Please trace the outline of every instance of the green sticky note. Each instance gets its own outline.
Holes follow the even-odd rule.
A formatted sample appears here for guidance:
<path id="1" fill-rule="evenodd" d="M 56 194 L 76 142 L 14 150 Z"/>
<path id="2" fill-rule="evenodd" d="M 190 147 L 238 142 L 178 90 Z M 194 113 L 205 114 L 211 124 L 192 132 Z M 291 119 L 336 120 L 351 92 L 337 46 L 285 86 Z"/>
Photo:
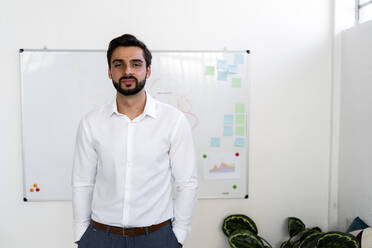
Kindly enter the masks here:
<path id="1" fill-rule="evenodd" d="M 239 114 L 238 113 L 235 117 L 235 123 L 238 124 L 245 124 L 245 115 Z"/>
<path id="2" fill-rule="evenodd" d="M 232 87 L 235 88 L 241 88 L 241 79 L 239 78 L 232 78 Z"/>
<path id="3" fill-rule="evenodd" d="M 235 113 L 244 113 L 245 111 L 245 105 L 243 104 L 235 104 Z"/>
<path id="4" fill-rule="evenodd" d="M 236 126 L 235 128 L 235 132 L 236 136 L 245 136 L 245 127 L 243 126 Z"/>
<path id="5" fill-rule="evenodd" d="M 205 75 L 214 75 L 215 71 L 215 67 L 213 66 L 206 66 L 205 69 Z"/>

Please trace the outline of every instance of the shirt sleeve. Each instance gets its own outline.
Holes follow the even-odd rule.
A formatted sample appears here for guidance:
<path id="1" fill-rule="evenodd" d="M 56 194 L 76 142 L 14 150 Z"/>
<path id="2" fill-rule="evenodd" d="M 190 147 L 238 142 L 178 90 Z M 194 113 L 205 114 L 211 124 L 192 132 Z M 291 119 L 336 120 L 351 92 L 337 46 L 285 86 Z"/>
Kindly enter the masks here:
<path id="1" fill-rule="evenodd" d="M 171 138 L 170 159 L 172 174 L 175 184 L 175 194 L 174 211 L 173 230 L 179 243 L 183 244 L 187 236 L 191 229 L 191 221 L 197 197 L 197 170 L 195 152 L 193 141 L 191 128 L 188 121 L 182 113 L 177 123 Z"/>
<path id="2" fill-rule="evenodd" d="M 97 155 L 93 145 L 92 135 L 86 120 L 83 119 L 80 123 L 77 133 L 75 149 L 73 161 L 72 182 L 72 199 L 74 223 L 74 237 L 75 241 L 79 241 L 89 225 L 91 217 L 91 209 L 93 189 L 95 182 L 97 162 Z"/>

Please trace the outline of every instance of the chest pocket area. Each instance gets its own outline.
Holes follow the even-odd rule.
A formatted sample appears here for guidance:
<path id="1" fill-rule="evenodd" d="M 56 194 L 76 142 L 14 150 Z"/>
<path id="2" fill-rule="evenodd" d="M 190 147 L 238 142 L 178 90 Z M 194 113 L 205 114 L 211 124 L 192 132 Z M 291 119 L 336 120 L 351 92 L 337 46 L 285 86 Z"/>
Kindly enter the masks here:
<path id="1" fill-rule="evenodd" d="M 145 167 L 150 170 L 155 169 L 155 170 L 164 169 L 169 169 L 169 153 L 170 145 L 167 139 L 163 137 L 159 137 L 158 135 L 155 135 L 151 137 L 135 137 L 133 141 L 134 144 L 132 149 L 133 157 L 132 156 L 134 167 Z"/>

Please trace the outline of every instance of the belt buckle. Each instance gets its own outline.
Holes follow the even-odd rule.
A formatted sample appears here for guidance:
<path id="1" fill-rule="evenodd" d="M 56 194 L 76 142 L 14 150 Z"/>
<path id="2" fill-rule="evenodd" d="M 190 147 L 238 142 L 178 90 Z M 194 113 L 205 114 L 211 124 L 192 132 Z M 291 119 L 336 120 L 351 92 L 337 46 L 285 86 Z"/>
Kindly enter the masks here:
<path id="1" fill-rule="evenodd" d="M 125 232 L 125 228 L 123 228 L 123 236 L 126 236 Z"/>

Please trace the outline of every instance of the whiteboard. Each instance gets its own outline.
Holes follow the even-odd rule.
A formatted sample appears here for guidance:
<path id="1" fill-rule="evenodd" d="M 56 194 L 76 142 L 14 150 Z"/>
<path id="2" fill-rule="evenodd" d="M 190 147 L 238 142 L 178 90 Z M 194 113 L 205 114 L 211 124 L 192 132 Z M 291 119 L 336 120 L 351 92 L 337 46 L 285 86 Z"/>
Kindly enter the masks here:
<path id="1" fill-rule="evenodd" d="M 146 89 L 154 98 L 177 107 L 186 115 L 192 127 L 197 159 L 199 188 L 197 198 L 248 198 L 248 158 L 249 102 L 249 51 L 152 51 L 153 56 L 151 77 L 146 81 Z M 115 91 L 108 77 L 106 51 L 56 50 L 20 50 L 22 125 L 22 148 L 24 180 L 24 201 L 72 200 L 71 180 L 72 164 L 76 133 L 79 121 L 89 111 L 112 100 L 115 96 Z"/>

